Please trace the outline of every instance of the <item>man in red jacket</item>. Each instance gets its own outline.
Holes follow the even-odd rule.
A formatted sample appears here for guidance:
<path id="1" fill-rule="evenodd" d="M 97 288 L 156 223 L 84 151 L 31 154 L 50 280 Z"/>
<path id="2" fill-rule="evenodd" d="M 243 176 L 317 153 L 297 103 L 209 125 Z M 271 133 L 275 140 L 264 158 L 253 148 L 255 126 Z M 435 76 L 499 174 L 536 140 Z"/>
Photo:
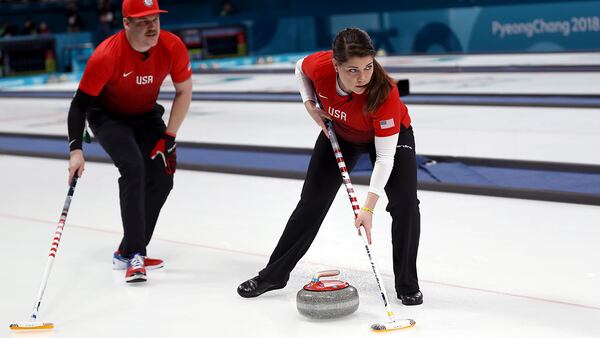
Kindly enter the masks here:
<path id="1" fill-rule="evenodd" d="M 163 267 L 163 260 L 146 258 L 146 247 L 150 241 L 160 212 L 173 186 L 173 177 L 176 167 L 176 149 L 175 136 L 188 111 L 192 96 L 191 65 L 186 47 L 176 35 L 160 29 L 159 13 L 167 12 L 158 8 L 157 0 L 124 0 L 122 7 L 124 29 L 103 41 L 96 49 L 90 58 L 70 107 L 68 118 L 69 144 L 70 148 L 69 183 L 75 174 L 82 176 L 85 163 L 82 148 L 82 137 L 86 118 L 96 138 L 111 158 L 120 173 L 119 183 L 121 214 L 124 231 L 123 239 L 113 257 L 113 268 L 126 270 L 126 282 L 146 282 L 146 269 Z M 161 85 L 167 74 L 171 76 L 176 92 L 167 126 L 163 120 L 164 108 L 156 103 Z"/>

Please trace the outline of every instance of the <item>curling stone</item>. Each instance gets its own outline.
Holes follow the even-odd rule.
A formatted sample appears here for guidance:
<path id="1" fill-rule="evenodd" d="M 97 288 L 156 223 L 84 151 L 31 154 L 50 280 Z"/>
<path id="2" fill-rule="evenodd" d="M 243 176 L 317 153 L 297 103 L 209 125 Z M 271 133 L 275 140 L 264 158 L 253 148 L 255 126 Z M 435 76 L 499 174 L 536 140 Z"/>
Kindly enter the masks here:
<path id="1" fill-rule="evenodd" d="M 359 305 L 359 298 L 357 289 L 350 285 L 346 282 L 338 280 L 320 280 L 321 277 L 337 276 L 340 272 L 337 270 L 329 270 L 325 271 L 321 271 L 315 274 L 311 282 L 305 285 L 297 294 L 297 308 L 300 313 L 308 317 L 320 319 L 335 318 L 351 314 L 357 310 Z"/>

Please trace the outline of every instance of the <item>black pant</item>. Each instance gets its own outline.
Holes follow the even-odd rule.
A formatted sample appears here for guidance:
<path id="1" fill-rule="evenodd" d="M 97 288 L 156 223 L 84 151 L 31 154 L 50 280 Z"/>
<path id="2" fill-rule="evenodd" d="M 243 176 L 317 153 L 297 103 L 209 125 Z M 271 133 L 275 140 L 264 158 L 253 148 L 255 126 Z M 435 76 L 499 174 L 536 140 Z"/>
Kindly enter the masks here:
<path id="1" fill-rule="evenodd" d="M 299 202 L 289 219 L 284 231 L 266 266 L 259 274 L 262 279 L 272 283 L 286 283 L 290 274 L 297 263 L 310 247 L 342 183 L 342 179 L 329 141 L 322 132 L 316 141 Z M 393 262 L 396 291 L 398 295 L 413 293 L 419 290 L 416 263 L 420 234 L 420 221 L 419 202 L 417 196 L 416 158 L 414 136 L 411 127 L 400 133 L 392 171 L 385 188 L 389 203 L 386 209 L 392 216 L 392 226 Z M 375 161 L 375 144 L 357 145 L 339 139 L 340 147 L 349 171 L 354 167 L 362 153 L 368 152 L 372 163 Z"/>
<path id="2" fill-rule="evenodd" d="M 129 256 L 134 253 L 140 253 L 146 256 L 146 247 L 150 241 L 161 209 L 165 202 L 173 186 L 173 176 L 166 174 L 164 165 L 161 159 L 150 160 L 150 153 L 157 141 L 164 133 L 166 127 L 162 117 L 165 108 L 157 104 L 153 110 L 140 116 L 126 117 L 105 111 L 101 108 L 92 108 L 87 111 L 87 116 L 91 129 L 101 145 L 110 156 L 122 176 L 118 179 L 120 195 L 121 215 L 124 231 L 124 236 L 119 246 L 119 250 L 123 256 Z"/>

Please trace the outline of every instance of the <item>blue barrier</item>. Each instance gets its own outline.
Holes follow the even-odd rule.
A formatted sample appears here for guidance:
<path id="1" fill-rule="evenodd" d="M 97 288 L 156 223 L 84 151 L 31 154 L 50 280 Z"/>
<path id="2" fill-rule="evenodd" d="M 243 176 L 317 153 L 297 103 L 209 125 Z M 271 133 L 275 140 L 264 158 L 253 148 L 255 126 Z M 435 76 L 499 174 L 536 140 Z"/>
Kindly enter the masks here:
<path id="1" fill-rule="evenodd" d="M 446 158 L 431 156 L 417 156 L 417 175 L 420 189 L 466 193 L 598 205 L 600 205 L 600 166 L 560 164 L 552 163 L 474 159 Z M 233 145 L 225 145 L 179 142 L 178 147 L 178 168 L 185 169 L 276 177 L 281 177 L 302 179 L 307 171 L 311 149 L 299 149 Z M 68 146 L 66 138 L 51 136 L 10 134 L 0 134 L 0 153 L 25 156 L 35 156 L 66 159 L 68 155 Z M 365 155 L 359 162 L 351 174 L 357 184 L 368 184 L 372 168 L 369 160 Z M 110 159 L 98 143 L 84 144 L 86 158 L 93 161 L 110 162 Z"/>

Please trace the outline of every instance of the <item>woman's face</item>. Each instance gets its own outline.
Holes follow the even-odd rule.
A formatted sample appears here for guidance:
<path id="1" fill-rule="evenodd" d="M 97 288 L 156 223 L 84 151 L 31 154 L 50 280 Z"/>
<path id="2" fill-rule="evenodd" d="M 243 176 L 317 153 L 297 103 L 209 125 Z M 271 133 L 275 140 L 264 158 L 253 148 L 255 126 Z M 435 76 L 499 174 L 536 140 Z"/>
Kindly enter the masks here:
<path id="1" fill-rule="evenodd" d="M 351 57 L 346 63 L 340 63 L 333 59 L 333 63 L 340 80 L 340 85 L 343 90 L 347 92 L 352 92 L 358 94 L 362 94 L 366 89 L 367 84 L 369 83 L 373 74 L 373 64 L 374 60 L 372 56 L 366 56 L 362 57 Z"/>

